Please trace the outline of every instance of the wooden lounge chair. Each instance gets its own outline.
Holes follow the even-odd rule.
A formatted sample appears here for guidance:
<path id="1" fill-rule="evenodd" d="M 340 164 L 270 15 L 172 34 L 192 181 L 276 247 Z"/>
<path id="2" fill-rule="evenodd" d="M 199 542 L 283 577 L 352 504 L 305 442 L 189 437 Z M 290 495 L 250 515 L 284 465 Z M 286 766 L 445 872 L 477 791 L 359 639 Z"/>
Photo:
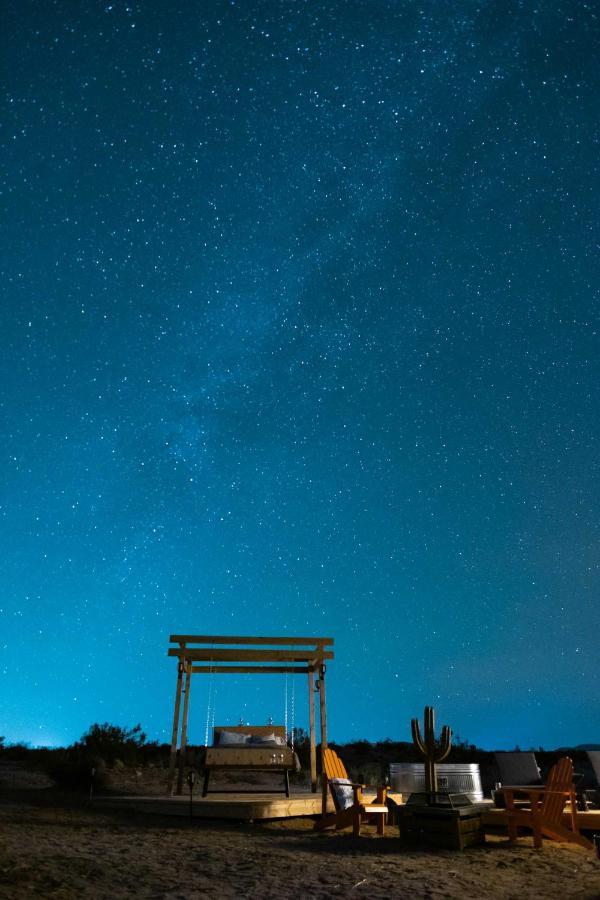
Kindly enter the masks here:
<path id="1" fill-rule="evenodd" d="M 530 751 L 498 751 L 494 755 L 500 785 L 519 786 L 542 786 L 543 782 L 534 752 Z M 505 809 L 505 800 L 502 792 L 497 791 L 493 794 L 495 806 Z M 522 795 L 515 800 L 515 807 L 520 808 L 529 808 L 529 801 Z"/>
<path id="2" fill-rule="evenodd" d="M 587 755 L 594 771 L 595 776 L 599 785 L 600 785 L 600 750 L 588 750 Z"/>
<path id="3" fill-rule="evenodd" d="M 337 830 L 352 826 L 354 835 L 359 837 L 362 822 L 376 822 L 378 835 L 384 835 L 388 809 L 386 803 L 386 787 L 378 788 L 375 803 L 365 803 L 362 793 L 363 785 L 354 783 L 349 779 L 343 763 L 333 749 L 327 748 L 324 753 L 324 770 L 322 776 L 331 792 L 336 812 L 327 814 L 319 819 L 314 827 L 318 830 L 324 830 L 333 826 Z"/>
<path id="4" fill-rule="evenodd" d="M 520 785 L 542 785 L 542 779 L 535 755 L 532 751 L 501 751 L 494 754 L 495 760 L 498 770 L 500 783 L 513 786 Z"/>
<path id="5" fill-rule="evenodd" d="M 595 787 L 588 788 L 584 793 L 586 799 L 591 801 L 596 807 L 600 807 L 600 750 L 592 751 L 594 750 L 586 752 L 592 767 L 596 783 Z"/>
<path id="6" fill-rule="evenodd" d="M 563 756 L 551 770 L 544 786 L 503 786 L 502 791 L 506 801 L 506 812 L 509 840 L 516 840 L 519 828 L 524 827 L 532 830 L 534 847 L 542 848 L 542 836 L 556 840 L 576 843 L 588 849 L 593 849 L 593 844 L 579 833 L 577 817 L 576 791 L 573 782 L 573 768 L 571 759 Z M 526 795 L 532 806 L 528 809 L 518 809 L 515 805 L 515 793 Z M 563 814 L 567 801 L 570 801 L 571 813 L 571 828 L 565 827 L 562 822 Z"/>

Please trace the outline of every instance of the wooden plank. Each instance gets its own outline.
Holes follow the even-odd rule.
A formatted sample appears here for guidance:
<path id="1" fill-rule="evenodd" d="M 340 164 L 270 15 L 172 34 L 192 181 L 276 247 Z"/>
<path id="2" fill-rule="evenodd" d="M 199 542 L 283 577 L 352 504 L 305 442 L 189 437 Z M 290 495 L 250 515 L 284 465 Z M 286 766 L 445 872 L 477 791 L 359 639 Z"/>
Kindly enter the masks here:
<path id="1" fill-rule="evenodd" d="M 250 795 L 239 794 L 219 795 L 210 795 L 205 798 L 193 795 L 192 814 L 193 819 L 207 818 L 248 821 L 252 820 L 290 818 L 319 815 L 321 808 L 321 797 L 310 793 L 293 794 L 289 797 L 257 793 Z M 119 797 L 96 797 L 94 801 L 96 806 L 107 808 L 126 808 L 153 814 L 182 816 L 189 817 L 189 795 L 178 797 L 147 797 L 141 796 Z"/>
<path id="2" fill-rule="evenodd" d="M 600 809 L 596 810 L 578 811 L 577 816 L 578 827 L 580 831 L 600 831 Z M 482 820 L 484 825 L 501 827 L 505 827 L 507 822 L 506 810 L 493 807 L 488 807 L 482 813 Z M 566 826 L 571 826 L 571 813 L 569 808 L 562 813 L 562 824 Z"/>
<path id="3" fill-rule="evenodd" d="M 326 705 L 325 682 L 325 669 L 324 665 L 321 669 L 319 680 L 319 695 L 320 717 L 321 746 L 323 752 L 327 747 L 327 720 Z"/>
<path id="4" fill-rule="evenodd" d="M 292 662 L 297 661 L 316 664 L 324 659 L 333 659 L 333 653 L 329 651 L 319 651 L 315 657 L 315 651 L 297 650 L 260 650 L 246 649 L 242 650 L 232 649 L 200 649 L 187 647 L 185 648 L 168 648 L 168 655 L 173 657 L 186 658 L 194 661 L 198 660 L 212 662 L 227 661 L 252 662 L 287 661 Z"/>
<path id="5" fill-rule="evenodd" d="M 291 748 L 282 746 L 278 749 L 272 748 L 265 749 L 257 747 L 243 746 L 238 750 L 232 747 L 220 747 L 207 747 L 205 768 L 229 770 L 234 769 L 258 769 L 266 771 L 279 771 L 285 769 L 294 769 L 294 758 Z"/>
<path id="6" fill-rule="evenodd" d="M 326 748 L 323 755 L 323 759 L 324 771 L 328 779 L 335 779 L 339 778 L 344 779 L 348 779 L 348 774 L 342 761 L 336 752 L 330 748 Z"/>
<path id="7" fill-rule="evenodd" d="M 314 671 L 309 668 L 308 675 L 309 709 L 309 739 L 310 761 L 310 772 L 311 788 L 314 794 L 317 789 L 316 743 L 315 714 L 315 708 L 314 695 L 315 689 L 314 680 Z"/>
<path id="8" fill-rule="evenodd" d="M 183 706 L 181 735 L 177 785 L 177 794 L 181 794 L 183 789 L 184 768 L 187 743 L 187 732 L 190 692 L 192 677 L 191 664 L 186 659 L 185 670 L 185 682 L 183 688 L 184 701 Z"/>
<path id="9" fill-rule="evenodd" d="M 325 773 L 324 758 L 324 754 L 327 748 L 327 730 L 326 707 L 325 684 L 325 666 L 320 667 L 318 683 L 319 689 L 320 724 L 321 742 L 321 756 L 322 772 Z M 326 814 L 329 790 L 328 792 L 327 778 L 322 774 L 322 815 L 325 816 Z"/>
<path id="10" fill-rule="evenodd" d="M 327 637 L 262 637 L 240 636 L 221 636 L 187 635 L 174 634 L 169 637 L 169 642 L 180 643 L 225 644 L 256 645 L 274 645 L 279 644 L 292 646 L 311 645 L 333 645 L 335 639 Z"/>
<path id="11" fill-rule="evenodd" d="M 193 666 L 192 670 L 193 674 L 236 674 L 253 674 L 282 673 L 305 674 L 311 670 L 308 666 L 304 667 L 294 666 L 222 666 Z"/>
<path id="12" fill-rule="evenodd" d="M 174 713 L 169 767 L 168 786 L 169 794 L 173 789 L 174 778 L 176 763 L 176 753 L 179 724 L 181 697 L 183 673 L 184 667 L 181 661 L 178 666 L 175 701 L 174 706 Z"/>

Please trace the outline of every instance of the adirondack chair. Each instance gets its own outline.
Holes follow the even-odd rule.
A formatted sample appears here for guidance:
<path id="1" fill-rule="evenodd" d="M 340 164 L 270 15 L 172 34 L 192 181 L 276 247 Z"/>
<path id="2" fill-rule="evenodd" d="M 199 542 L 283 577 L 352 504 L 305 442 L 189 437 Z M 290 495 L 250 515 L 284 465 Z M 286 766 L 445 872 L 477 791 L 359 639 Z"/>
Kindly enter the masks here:
<path id="1" fill-rule="evenodd" d="M 378 835 L 384 835 L 388 809 L 386 805 L 386 787 L 379 788 L 375 803 L 365 803 L 362 793 L 363 785 L 354 783 L 349 779 L 343 763 L 334 750 L 327 748 L 324 753 L 322 776 L 325 780 L 331 792 L 336 812 L 327 814 L 319 819 L 315 825 L 316 830 L 324 830 L 333 826 L 337 830 L 352 826 L 354 835 L 359 837 L 362 822 L 376 822 Z"/>
<path id="2" fill-rule="evenodd" d="M 542 779 L 535 755 L 532 751 L 501 751 L 494 754 L 495 761 L 498 768 L 500 782 L 511 786 L 522 785 L 542 785 Z"/>
<path id="3" fill-rule="evenodd" d="M 500 784 L 512 786 L 531 786 L 536 785 L 541 786 L 543 782 L 534 752 L 530 751 L 499 751 L 494 754 Z M 502 791 L 496 791 L 493 795 L 495 806 L 505 809 L 505 799 Z M 523 795 L 515 800 L 515 807 L 529 807 L 529 803 Z"/>
<path id="4" fill-rule="evenodd" d="M 587 755 L 594 771 L 595 776 L 599 786 L 600 786 L 600 750 L 588 750 Z"/>
<path id="5" fill-rule="evenodd" d="M 572 842 L 589 849 L 593 849 L 592 843 L 579 833 L 577 817 L 576 791 L 573 782 L 573 765 L 569 757 L 562 757 L 552 769 L 544 786 L 503 786 L 502 791 L 505 797 L 508 832 L 510 841 L 516 840 L 519 827 L 529 828 L 533 833 L 533 842 L 536 849 L 542 848 L 542 836 L 560 841 Z M 530 801 L 531 809 L 518 809 L 515 805 L 514 793 L 525 794 Z M 571 808 L 571 828 L 565 827 L 562 822 L 563 812 L 569 799 Z"/>
<path id="6" fill-rule="evenodd" d="M 588 788 L 584 793 L 586 799 L 592 802 L 596 807 L 600 807 L 600 750 L 593 751 L 586 751 L 593 770 L 596 782 L 596 787 Z"/>

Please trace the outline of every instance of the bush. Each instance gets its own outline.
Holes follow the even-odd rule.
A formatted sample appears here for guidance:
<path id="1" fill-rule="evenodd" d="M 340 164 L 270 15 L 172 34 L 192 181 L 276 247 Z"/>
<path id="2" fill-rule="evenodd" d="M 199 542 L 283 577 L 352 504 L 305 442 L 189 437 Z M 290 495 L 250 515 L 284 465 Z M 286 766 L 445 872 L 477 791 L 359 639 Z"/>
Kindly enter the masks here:
<path id="1" fill-rule="evenodd" d="M 56 754 L 47 768 L 48 775 L 54 780 L 59 787 L 70 790 L 83 791 L 89 791 L 93 779 L 94 790 L 104 790 L 107 785 L 105 770 L 92 765 L 90 761 L 84 754 L 73 749 L 73 747 Z"/>
<path id="2" fill-rule="evenodd" d="M 140 723 L 131 728 L 124 728 L 107 723 L 101 724 L 96 723 L 92 725 L 75 746 L 83 751 L 87 759 L 92 763 L 96 760 L 104 760 L 107 764 L 112 765 L 118 760 L 130 765 L 136 763 L 142 749 L 146 743 L 146 735 L 142 732 Z"/>
<path id="3" fill-rule="evenodd" d="M 29 745 L 23 742 L 13 743 L 15 744 L 2 745 L 2 754 L 4 759 L 17 762 L 28 760 L 33 752 Z"/>

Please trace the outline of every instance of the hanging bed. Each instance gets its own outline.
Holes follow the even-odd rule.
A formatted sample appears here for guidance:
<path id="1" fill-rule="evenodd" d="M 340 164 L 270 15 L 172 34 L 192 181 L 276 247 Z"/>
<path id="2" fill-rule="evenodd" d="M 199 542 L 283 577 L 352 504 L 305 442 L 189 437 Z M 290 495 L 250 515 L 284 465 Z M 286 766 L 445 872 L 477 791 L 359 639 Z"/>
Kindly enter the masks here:
<path id="1" fill-rule="evenodd" d="M 253 726 L 247 725 L 239 726 L 213 726 L 213 745 L 207 748 L 202 796 L 207 796 L 210 777 L 213 772 L 218 771 L 244 770 L 272 772 L 279 772 L 283 777 L 283 787 L 276 789 L 260 789 L 259 793 L 276 793 L 285 792 L 286 796 L 290 797 L 289 773 L 300 770 L 298 756 L 287 743 L 285 726 L 281 725 Z M 211 792 L 220 793 L 257 793 L 256 789 L 250 791 L 246 790 L 216 788 Z"/>

